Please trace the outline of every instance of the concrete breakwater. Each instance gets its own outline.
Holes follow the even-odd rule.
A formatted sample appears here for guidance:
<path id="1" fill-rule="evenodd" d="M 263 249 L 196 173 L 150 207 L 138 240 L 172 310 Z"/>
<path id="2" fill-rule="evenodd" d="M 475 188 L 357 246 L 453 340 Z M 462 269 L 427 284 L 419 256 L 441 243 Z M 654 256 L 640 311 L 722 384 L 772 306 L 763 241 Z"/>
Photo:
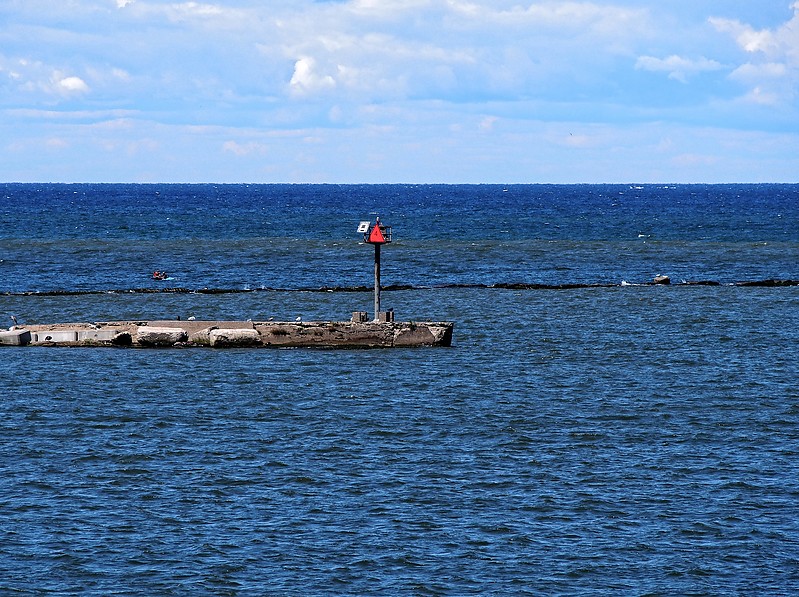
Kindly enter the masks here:
<path id="1" fill-rule="evenodd" d="M 163 321 L 127 321 L 22 325 L 0 332 L 0 346 L 108 346 L 146 348 L 173 347 L 309 347 L 332 348 L 377 348 L 423 346 L 451 346 L 454 323 L 450 322 L 387 322 L 332 321 L 309 322 L 199 321 L 167 320 Z"/>

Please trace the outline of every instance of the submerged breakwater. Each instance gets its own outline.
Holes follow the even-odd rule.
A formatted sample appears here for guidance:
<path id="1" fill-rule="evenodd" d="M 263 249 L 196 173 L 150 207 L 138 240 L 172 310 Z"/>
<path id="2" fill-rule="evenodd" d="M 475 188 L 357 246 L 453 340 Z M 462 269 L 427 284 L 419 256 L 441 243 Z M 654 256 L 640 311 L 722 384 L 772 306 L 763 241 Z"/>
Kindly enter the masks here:
<path id="1" fill-rule="evenodd" d="M 8 296 L 76 296 L 103 294 L 233 294 L 267 292 L 348 292 L 352 293 L 371 292 L 372 288 L 364 286 L 356 286 L 344 287 L 331 287 L 279 288 L 187 288 L 178 287 L 117 289 L 109 290 L 54 290 L 7 292 L 1 294 Z M 420 286 L 396 284 L 382 286 L 383 292 L 419 290 L 471 288 L 479 289 L 534 290 L 563 290 L 593 288 L 610 288 L 628 286 L 663 286 L 663 283 L 655 282 L 631 283 L 624 281 L 620 283 L 576 283 L 554 284 L 524 283 L 462 284 L 441 284 L 434 286 Z M 788 287 L 799 286 L 799 280 L 782 280 L 768 279 L 728 283 L 729 286 L 750 287 Z M 675 283 L 670 281 L 669 286 L 722 286 L 721 282 L 710 280 L 701 280 L 693 281 L 684 280 Z"/>

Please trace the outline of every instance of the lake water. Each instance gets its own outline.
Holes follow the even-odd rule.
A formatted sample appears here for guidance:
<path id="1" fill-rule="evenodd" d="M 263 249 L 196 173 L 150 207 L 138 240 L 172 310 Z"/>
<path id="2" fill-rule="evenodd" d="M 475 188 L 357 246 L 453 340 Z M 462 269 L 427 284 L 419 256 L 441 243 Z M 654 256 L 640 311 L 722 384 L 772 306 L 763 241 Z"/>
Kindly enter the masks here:
<path id="1" fill-rule="evenodd" d="M 379 216 L 393 228 L 394 242 L 383 249 L 383 283 L 405 288 L 384 292 L 383 301 L 402 320 L 454 320 L 453 347 L 388 350 L 180 350 L 13 348 L 0 349 L 0 592 L 8 594 L 317 595 L 405 594 L 422 595 L 510 594 L 645 595 L 795 594 L 799 586 L 799 286 L 743 287 L 738 282 L 799 279 L 799 185 L 570 186 L 250 185 L 0 185 L 0 315 L 27 323 L 187 317 L 202 319 L 342 319 L 371 305 L 372 248 L 358 243 L 357 223 Z M 657 273 L 671 276 L 671 286 L 647 285 Z M 154 269 L 168 270 L 173 281 L 152 281 Z M 719 282 L 714 286 L 681 284 L 682 280 Z"/>

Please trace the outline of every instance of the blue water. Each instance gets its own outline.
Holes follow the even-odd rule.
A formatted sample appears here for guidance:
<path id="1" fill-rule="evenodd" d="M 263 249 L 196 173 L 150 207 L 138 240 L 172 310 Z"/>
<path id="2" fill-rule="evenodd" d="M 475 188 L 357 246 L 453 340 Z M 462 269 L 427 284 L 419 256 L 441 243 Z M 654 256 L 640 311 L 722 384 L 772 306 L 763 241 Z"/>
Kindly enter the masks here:
<path id="1" fill-rule="evenodd" d="M 799 185 L 563 186 L 0 185 L 0 315 L 29 323 L 173 317 L 347 319 L 353 310 L 372 310 L 370 292 L 313 290 L 371 284 L 372 249 L 358 243 L 357 222 L 379 216 L 393 227 L 395 241 L 383 250 L 383 282 L 412 287 L 383 293 L 399 320 L 455 320 L 454 346 L 448 349 L 354 350 L 173 350 L 6 348 L 0 351 L 0 594 L 345 595 L 378 594 L 791 595 L 799 586 L 799 287 L 743 287 L 736 282 L 799 278 Z M 165 287 L 150 278 L 153 269 L 165 269 L 183 289 L 255 290 L 220 294 L 126 292 Z M 607 284 L 575 289 L 506 289 L 481 286 L 509 284 Z M 672 276 L 672 286 L 641 285 L 658 273 Z M 719 281 L 717 286 L 681 285 L 681 281 Z"/>

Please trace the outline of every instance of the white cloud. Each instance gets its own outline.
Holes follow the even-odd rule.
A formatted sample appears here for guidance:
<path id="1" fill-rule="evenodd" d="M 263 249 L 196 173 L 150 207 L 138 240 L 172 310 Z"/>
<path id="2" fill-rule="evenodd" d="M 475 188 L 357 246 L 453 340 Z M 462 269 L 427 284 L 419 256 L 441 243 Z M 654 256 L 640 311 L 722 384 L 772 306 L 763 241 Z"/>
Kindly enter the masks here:
<path id="1" fill-rule="evenodd" d="M 222 148 L 223 152 L 227 152 L 242 157 L 255 153 L 259 154 L 263 154 L 267 152 L 268 146 L 265 144 L 253 141 L 245 143 L 240 143 L 234 140 L 224 141 Z"/>
<path id="2" fill-rule="evenodd" d="M 791 77 L 790 69 L 783 63 L 746 63 L 737 68 L 730 74 L 730 78 L 740 82 L 749 87 L 749 91 L 744 95 L 744 100 L 754 104 L 777 106 L 785 101 L 785 99 L 794 97 L 796 90 L 791 88 L 795 83 L 795 77 Z"/>
<path id="3" fill-rule="evenodd" d="M 385 17 L 390 15 L 394 15 L 411 10 L 420 10 L 435 4 L 430 0 L 351 0 L 348 8 L 354 12 L 358 12 L 375 16 Z"/>
<path id="4" fill-rule="evenodd" d="M 50 149 L 57 149 L 55 150 L 67 148 L 69 144 L 66 140 L 56 137 L 46 139 L 45 143 L 46 147 Z"/>
<path id="5" fill-rule="evenodd" d="M 777 104 L 793 100 L 796 96 L 799 89 L 799 2 L 795 2 L 791 5 L 793 17 L 778 27 L 770 29 L 757 29 L 736 19 L 717 18 L 711 17 L 708 21 L 720 32 L 732 36 L 738 45 L 748 56 L 748 60 L 733 70 L 730 78 L 748 85 L 750 89 L 745 97 L 754 103 L 763 104 Z"/>
<path id="6" fill-rule="evenodd" d="M 59 73 L 54 73 L 52 81 L 56 91 L 63 95 L 67 95 L 85 93 L 89 91 L 88 85 L 80 78 L 76 76 L 63 76 Z"/>
<path id="7" fill-rule="evenodd" d="M 623 58 L 627 62 L 637 39 L 649 36 L 654 29 L 646 11 L 590 2 L 542 2 L 521 6 L 509 1 L 415 0 L 376 1 L 363 0 L 346 3 L 326 4 L 292 14 L 282 14 L 278 20 L 277 39 L 263 40 L 258 46 L 266 57 L 281 56 L 291 60 L 294 66 L 289 87 L 294 95 L 310 97 L 319 92 L 329 95 L 334 86 L 337 97 L 356 94 L 365 101 L 412 98 L 457 99 L 478 96 L 509 97 L 534 94 L 568 94 L 575 85 L 585 88 L 581 93 L 601 93 L 607 82 L 601 71 L 610 63 Z"/>
<path id="8" fill-rule="evenodd" d="M 5 74 L 10 84 L 12 92 L 23 92 L 29 102 L 31 97 L 36 97 L 48 102 L 52 102 L 54 97 L 69 98 L 86 94 L 90 92 L 90 87 L 82 77 L 72 74 L 67 74 L 62 70 L 37 60 L 33 60 L 25 58 L 5 59 L 0 54 L 0 74 Z M 4 98 L 0 94 L 0 101 Z"/>
<path id="9" fill-rule="evenodd" d="M 649 56 L 640 56 L 636 62 L 636 68 L 642 70 L 658 72 L 667 72 L 670 78 L 681 82 L 686 83 L 689 77 L 702 72 L 715 71 L 722 69 L 722 65 L 714 60 L 711 60 L 704 57 L 697 59 L 688 59 L 675 55 L 662 59 Z"/>
<path id="10" fill-rule="evenodd" d="M 781 95 L 770 90 L 761 88 L 760 86 L 756 86 L 749 91 L 743 98 L 746 102 L 766 106 L 777 106 L 781 103 L 782 99 Z"/>
<path id="11" fill-rule="evenodd" d="M 332 88 L 336 86 L 336 81 L 330 74 L 319 74 L 316 62 L 312 57 L 303 57 L 296 61 L 293 74 L 289 84 L 293 93 L 300 95 L 304 95 Z"/>
<path id="12" fill-rule="evenodd" d="M 489 132 L 493 131 L 495 125 L 498 120 L 498 118 L 494 116 L 487 116 L 482 119 L 479 124 L 479 130 L 485 132 Z"/>
<path id="13" fill-rule="evenodd" d="M 200 16 L 205 17 L 222 15 L 225 11 L 223 8 L 217 5 L 194 2 L 185 2 L 183 3 L 169 5 L 174 14 L 189 16 Z"/>
<path id="14" fill-rule="evenodd" d="M 131 77 L 129 73 L 123 69 L 119 68 L 112 68 L 111 73 L 112 77 L 121 81 L 126 81 L 124 82 L 130 81 Z"/>
<path id="15" fill-rule="evenodd" d="M 252 27 L 258 22 L 257 16 L 262 12 L 231 7 L 221 4 L 205 3 L 192 1 L 182 2 L 167 2 L 161 3 L 144 0 L 117 0 L 119 8 L 125 8 L 125 14 L 131 23 L 137 22 L 161 25 L 167 23 L 179 27 L 186 27 L 189 32 L 193 26 L 203 30 L 211 30 L 221 33 L 231 29 Z M 121 6 L 122 1 L 125 5 Z"/>
<path id="16" fill-rule="evenodd" d="M 737 68 L 731 75 L 731 77 L 746 82 L 755 81 L 765 79 L 773 79 L 778 80 L 788 75 L 789 70 L 785 63 L 772 63 L 771 62 L 757 64 L 747 63 Z"/>
<path id="17" fill-rule="evenodd" d="M 174 20 L 181 20 L 193 17 L 214 17 L 235 11 L 219 5 L 191 1 L 185 2 L 177 2 L 157 3 L 141 1 L 134 5 L 135 0 L 117 0 L 117 5 L 121 8 L 130 5 L 140 14 L 149 15 L 164 15 Z"/>
<path id="18" fill-rule="evenodd" d="M 775 32 L 768 30 L 756 30 L 750 26 L 742 23 L 736 20 L 711 17 L 708 20 L 718 31 L 731 34 L 735 39 L 739 46 L 747 52 L 752 53 L 756 52 L 771 53 L 778 51 L 779 45 Z"/>
<path id="19" fill-rule="evenodd" d="M 680 168 L 703 166 L 713 166 L 719 162 L 719 157 L 714 155 L 706 155 L 686 153 L 674 156 L 671 160 L 672 164 Z"/>

